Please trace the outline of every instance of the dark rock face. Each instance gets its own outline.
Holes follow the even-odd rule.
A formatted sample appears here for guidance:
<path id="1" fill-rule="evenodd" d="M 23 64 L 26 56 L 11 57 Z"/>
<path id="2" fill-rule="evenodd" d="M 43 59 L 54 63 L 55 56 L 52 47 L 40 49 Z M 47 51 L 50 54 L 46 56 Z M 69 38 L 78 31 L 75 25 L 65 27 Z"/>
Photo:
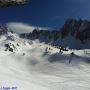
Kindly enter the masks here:
<path id="1" fill-rule="evenodd" d="M 90 21 L 84 20 L 79 19 L 81 20 L 69 19 L 68 19 L 65 23 L 63 27 L 62 27 L 60 31 L 61 35 L 61 38 L 65 38 L 66 37 L 70 34 L 71 35 L 82 42 L 80 43 L 84 43 L 83 44 L 87 42 L 89 39 L 90 41 Z"/>
<path id="2" fill-rule="evenodd" d="M 5 34 L 7 34 L 8 29 L 6 29 L 8 28 L 4 26 L 0 26 L 0 35 Z"/>
<path id="3" fill-rule="evenodd" d="M 6 49 L 5 50 L 5 51 L 9 50 L 9 51 L 13 52 L 13 48 L 11 48 L 9 44 L 5 44 Z"/>
<path id="4" fill-rule="evenodd" d="M 0 7 L 7 7 L 17 5 L 22 5 L 26 3 L 28 1 L 26 0 L 0 0 Z"/>
<path id="5" fill-rule="evenodd" d="M 71 34 L 73 37 L 79 28 L 80 23 L 81 25 L 81 19 L 78 23 L 78 21 L 74 19 L 68 19 L 65 23 L 63 27 L 62 27 L 60 31 L 62 36 L 60 37 L 64 38 L 69 34 Z"/>
<path id="6" fill-rule="evenodd" d="M 5 49 L 6 47 L 5 51 L 7 51 L 14 52 L 16 49 L 15 45 L 10 43 L 6 43 L 8 44 L 5 44 Z"/>
<path id="7" fill-rule="evenodd" d="M 59 31 L 55 31 L 43 30 L 35 30 L 37 29 L 33 30 L 33 32 L 31 33 L 25 33 L 20 35 L 21 38 L 25 38 L 33 40 L 36 39 L 38 39 L 42 42 L 46 42 L 46 43 L 57 40 L 59 38 L 58 35 Z"/>

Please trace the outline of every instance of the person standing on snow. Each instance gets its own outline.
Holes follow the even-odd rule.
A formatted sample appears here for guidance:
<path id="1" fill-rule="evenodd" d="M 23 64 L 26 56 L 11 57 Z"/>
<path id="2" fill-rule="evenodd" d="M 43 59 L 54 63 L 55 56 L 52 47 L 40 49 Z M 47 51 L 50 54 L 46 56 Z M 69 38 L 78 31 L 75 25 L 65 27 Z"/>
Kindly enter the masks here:
<path id="1" fill-rule="evenodd" d="M 74 58 L 74 53 L 73 51 L 70 55 L 69 61 L 69 65 L 71 63 L 73 56 Z"/>

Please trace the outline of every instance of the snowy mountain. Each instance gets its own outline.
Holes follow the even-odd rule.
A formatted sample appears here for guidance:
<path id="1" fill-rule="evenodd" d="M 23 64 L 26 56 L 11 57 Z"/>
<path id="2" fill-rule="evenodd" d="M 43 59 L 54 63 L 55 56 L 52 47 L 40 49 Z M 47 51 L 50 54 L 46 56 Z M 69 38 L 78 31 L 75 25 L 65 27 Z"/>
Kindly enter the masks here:
<path id="1" fill-rule="evenodd" d="M 65 51 L 60 50 L 60 48 L 41 42 L 37 39 L 33 40 L 21 38 L 20 37 L 19 35 L 11 31 L 11 29 L 7 29 L 7 27 L 3 26 L 1 26 L 0 29 L 0 88 L 3 89 L 8 88 L 9 90 L 13 90 L 11 89 L 14 88 L 14 90 L 90 90 L 90 69 L 90 49 L 84 49 L 80 50 L 72 49 L 74 50 L 68 49 Z M 43 31 L 41 30 L 40 34 L 47 34 L 48 31 Z M 52 35 L 58 32 L 53 31 Z M 34 29 L 33 33 L 36 35 L 37 35 L 35 31 Z M 75 54 L 70 54 L 73 52 Z"/>
<path id="2" fill-rule="evenodd" d="M 7 34 L 8 29 L 6 29 L 8 28 L 4 26 L 0 26 L 0 35 L 5 34 Z"/>
<path id="3" fill-rule="evenodd" d="M 68 19 L 65 23 L 61 29 L 56 31 L 57 30 L 53 31 L 55 30 L 51 31 L 53 30 L 43 30 L 35 29 L 31 32 L 29 33 L 25 33 L 21 34 L 21 37 L 24 38 L 30 39 L 32 40 L 39 39 L 40 42 L 43 42 L 51 44 L 57 46 L 68 47 L 72 49 L 87 49 L 89 48 L 90 50 L 90 22 L 86 20 L 80 20 L 72 19 Z"/>

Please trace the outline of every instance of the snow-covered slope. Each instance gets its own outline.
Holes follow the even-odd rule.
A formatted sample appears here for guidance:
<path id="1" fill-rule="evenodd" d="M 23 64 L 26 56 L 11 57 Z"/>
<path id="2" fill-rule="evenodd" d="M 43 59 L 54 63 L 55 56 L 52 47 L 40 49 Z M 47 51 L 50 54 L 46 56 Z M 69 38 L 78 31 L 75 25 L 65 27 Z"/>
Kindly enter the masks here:
<path id="1" fill-rule="evenodd" d="M 70 35 L 69 35 L 65 38 L 61 39 L 61 38 L 55 41 L 54 44 L 58 46 L 67 47 L 71 49 L 90 49 L 90 41 L 89 40 L 84 44 L 81 43 L 81 42 Z"/>
<path id="2" fill-rule="evenodd" d="M 89 49 L 79 50 L 73 50 L 63 51 L 62 55 L 59 49 L 55 47 L 44 43 L 40 43 L 39 40 L 29 40 L 20 38 L 17 34 L 9 32 L 7 34 L 3 35 L 0 36 L 0 86 L 4 87 L 8 87 L 10 88 L 15 87 L 15 89 L 13 90 L 90 90 L 90 64 L 89 66 L 90 60 L 90 51 Z M 71 53 L 74 52 L 74 54 L 72 57 Z M 69 62 L 70 60 L 70 64 Z M 13 49 L 10 49 L 11 48 Z"/>

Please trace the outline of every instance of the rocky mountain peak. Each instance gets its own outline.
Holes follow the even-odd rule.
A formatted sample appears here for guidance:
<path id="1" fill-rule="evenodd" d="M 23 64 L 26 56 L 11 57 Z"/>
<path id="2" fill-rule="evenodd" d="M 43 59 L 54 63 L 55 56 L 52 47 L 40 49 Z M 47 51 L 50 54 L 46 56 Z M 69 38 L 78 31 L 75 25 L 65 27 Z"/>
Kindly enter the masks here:
<path id="1" fill-rule="evenodd" d="M 5 34 L 7 33 L 8 29 L 6 26 L 2 25 L 0 25 L 0 35 Z"/>
<path id="2" fill-rule="evenodd" d="M 79 19 L 81 20 L 71 19 L 67 19 L 65 23 L 61 29 L 60 28 L 61 37 L 64 38 L 68 36 L 69 34 L 78 39 L 82 42 L 85 41 L 90 40 L 90 21 L 86 20 L 83 20 Z"/>

